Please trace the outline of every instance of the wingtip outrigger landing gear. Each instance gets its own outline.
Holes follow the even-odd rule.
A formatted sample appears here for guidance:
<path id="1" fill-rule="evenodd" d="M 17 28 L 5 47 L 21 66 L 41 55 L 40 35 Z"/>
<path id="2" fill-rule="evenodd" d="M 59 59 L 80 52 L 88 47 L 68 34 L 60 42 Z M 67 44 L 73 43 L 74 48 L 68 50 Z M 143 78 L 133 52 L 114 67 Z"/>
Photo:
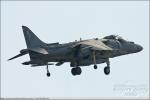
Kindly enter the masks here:
<path id="1" fill-rule="evenodd" d="M 104 73 L 107 75 L 111 74 L 110 73 L 110 63 L 108 58 L 106 62 L 107 65 L 104 69 Z"/>
<path id="2" fill-rule="evenodd" d="M 96 64 L 96 62 L 95 51 L 93 51 L 93 57 L 94 65 L 94 69 L 97 69 L 98 68 Z"/>
<path id="3" fill-rule="evenodd" d="M 97 65 L 94 65 L 94 69 L 97 69 L 98 68 Z"/>
<path id="4" fill-rule="evenodd" d="M 50 77 L 50 71 L 49 73 L 48 63 L 46 67 L 47 71 L 47 75 L 46 73 L 47 77 Z"/>

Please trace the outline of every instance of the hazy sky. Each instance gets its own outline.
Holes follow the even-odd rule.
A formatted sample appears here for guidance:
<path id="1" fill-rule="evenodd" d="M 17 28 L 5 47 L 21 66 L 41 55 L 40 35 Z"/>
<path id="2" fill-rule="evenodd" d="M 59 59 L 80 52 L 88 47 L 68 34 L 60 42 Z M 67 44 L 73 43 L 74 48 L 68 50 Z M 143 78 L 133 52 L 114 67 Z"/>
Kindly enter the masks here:
<path id="1" fill-rule="evenodd" d="M 133 97 L 136 96 L 148 97 L 149 93 L 149 48 L 149 2 L 147 1 L 102 1 L 54 1 L 20 1 L 2 1 L 1 4 L 1 82 L 2 87 L 1 92 L 2 97 L 120 97 L 129 96 Z M 49 43 L 58 42 L 63 43 L 70 42 L 75 40 L 79 40 L 80 36 L 82 39 L 101 38 L 111 34 L 115 34 L 119 35 L 128 40 L 133 41 L 138 44 L 142 45 L 144 49 L 140 52 L 135 54 L 127 55 L 111 59 L 110 60 L 111 72 L 109 76 L 104 75 L 103 69 L 107 64 L 99 64 L 97 70 L 93 70 L 93 66 L 86 66 L 82 68 L 82 74 L 79 76 L 72 76 L 70 64 L 66 63 L 61 66 L 51 66 L 49 67 L 51 74 L 50 78 L 46 77 L 46 68 L 47 67 L 43 66 L 32 68 L 29 66 L 23 66 L 21 63 L 29 60 L 29 56 L 27 55 L 8 62 L 7 59 L 19 53 L 20 50 L 26 48 L 26 46 L 21 26 L 23 25 L 28 26 L 39 38 L 45 42 Z M 127 89 L 129 86 L 131 89 L 129 92 Z M 144 90 L 140 89 L 143 85 Z M 136 89 L 138 91 L 133 91 Z"/>

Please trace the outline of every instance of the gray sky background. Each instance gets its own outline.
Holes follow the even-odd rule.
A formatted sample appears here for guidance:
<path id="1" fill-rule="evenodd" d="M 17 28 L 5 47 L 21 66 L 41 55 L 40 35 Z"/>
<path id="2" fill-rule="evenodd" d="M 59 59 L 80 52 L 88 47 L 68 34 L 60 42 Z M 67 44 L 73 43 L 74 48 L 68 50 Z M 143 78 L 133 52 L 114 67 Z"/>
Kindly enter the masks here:
<path id="1" fill-rule="evenodd" d="M 2 1 L 1 4 L 1 82 L 1 93 L 2 97 L 125 97 L 129 95 L 123 94 L 127 91 L 122 91 L 122 95 L 119 91 L 113 90 L 120 84 L 134 85 L 137 89 L 141 84 L 148 89 L 149 80 L 149 1 L 105 1 L 54 1 L 9 1 Z M 19 50 L 26 48 L 26 46 L 23 34 L 21 27 L 23 25 L 28 26 L 39 38 L 45 42 L 50 43 L 57 42 L 64 43 L 73 41 L 82 37 L 82 39 L 99 38 L 112 34 L 117 34 L 128 40 L 130 40 L 143 46 L 144 50 L 138 53 L 119 57 L 110 59 L 111 67 L 111 72 L 109 76 L 106 76 L 103 71 L 103 69 L 107 64 L 98 64 L 98 70 L 94 70 L 92 66 L 87 66 L 82 68 L 83 73 L 79 76 L 75 76 L 75 77 L 71 75 L 71 69 L 69 63 L 66 63 L 61 66 L 56 67 L 54 66 L 50 66 L 51 78 L 46 77 L 46 67 L 44 66 L 33 68 L 29 66 L 23 66 L 21 63 L 29 60 L 28 54 L 19 58 L 9 62 L 6 60 L 19 53 Z M 138 90 L 137 95 L 131 94 L 131 97 L 137 96 L 148 97 L 149 89 L 144 94 L 142 90 Z"/>

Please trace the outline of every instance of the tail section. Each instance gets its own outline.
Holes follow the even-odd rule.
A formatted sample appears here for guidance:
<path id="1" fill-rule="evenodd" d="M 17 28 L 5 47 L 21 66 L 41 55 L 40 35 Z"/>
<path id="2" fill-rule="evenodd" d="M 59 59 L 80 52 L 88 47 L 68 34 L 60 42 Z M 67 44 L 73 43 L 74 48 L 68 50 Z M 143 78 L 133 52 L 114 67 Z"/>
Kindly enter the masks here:
<path id="1" fill-rule="evenodd" d="M 26 54 L 29 54 L 31 61 L 42 61 L 40 59 L 41 55 L 44 55 L 49 53 L 43 48 L 42 47 L 46 45 L 47 45 L 47 44 L 40 40 L 28 27 L 24 26 L 22 26 L 23 31 L 27 47 L 27 49 L 23 49 L 19 52 L 21 53 L 7 60 L 11 60 L 17 58 Z"/>
<path id="2" fill-rule="evenodd" d="M 24 26 L 22 26 L 23 31 L 26 43 L 28 49 L 30 49 L 40 47 L 46 45 L 46 43 L 45 43 L 38 38 L 28 27 Z"/>

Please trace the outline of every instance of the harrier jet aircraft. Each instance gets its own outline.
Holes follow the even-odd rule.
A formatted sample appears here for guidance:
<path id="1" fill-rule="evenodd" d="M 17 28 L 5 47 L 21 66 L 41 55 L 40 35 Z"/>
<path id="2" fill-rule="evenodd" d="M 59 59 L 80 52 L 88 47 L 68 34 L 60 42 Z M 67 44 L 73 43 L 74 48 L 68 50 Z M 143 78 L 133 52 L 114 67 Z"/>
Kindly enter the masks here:
<path id="1" fill-rule="evenodd" d="M 38 38 L 28 27 L 24 26 L 22 26 L 23 31 L 27 47 L 27 49 L 24 49 L 20 50 L 20 54 L 17 55 L 7 60 L 11 60 L 13 59 L 21 56 L 27 54 L 29 54 L 30 58 L 30 61 L 23 62 L 22 64 L 25 65 L 31 65 L 31 67 L 40 66 L 44 66 L 45 64 L 47 71 L 47 75 L 49 78 L 50 74 L 48 66 L 49 65 L 54 65 L 59 66 L 66 62 L 70 62 L 70 66 L 72 67 L 71 71 L 72 75 L 80 75 L 82 71 L 81 68 L 81 67 L 85 66 L 94 65 L 94 69 L 97 69 L 97 64 L 105 63 L 108 65 L 104 68 L 104 72 L 107 76 L 110 72 L 110 65 L 109 58 L 111 58 L 123 55 L 134 53 L 136 53 L 142 50 L 143 49 L 142 46 L 139 45 L 134 43 L 135 42 L 128 41 L 120 37 L 121 36 L 111 35 L 107 36 L 101 39 L 96 38 L 92 39 L 76 41 L 63 44 L 55 43 L 51 43 L 49 44 L 45 43 Z"/>

